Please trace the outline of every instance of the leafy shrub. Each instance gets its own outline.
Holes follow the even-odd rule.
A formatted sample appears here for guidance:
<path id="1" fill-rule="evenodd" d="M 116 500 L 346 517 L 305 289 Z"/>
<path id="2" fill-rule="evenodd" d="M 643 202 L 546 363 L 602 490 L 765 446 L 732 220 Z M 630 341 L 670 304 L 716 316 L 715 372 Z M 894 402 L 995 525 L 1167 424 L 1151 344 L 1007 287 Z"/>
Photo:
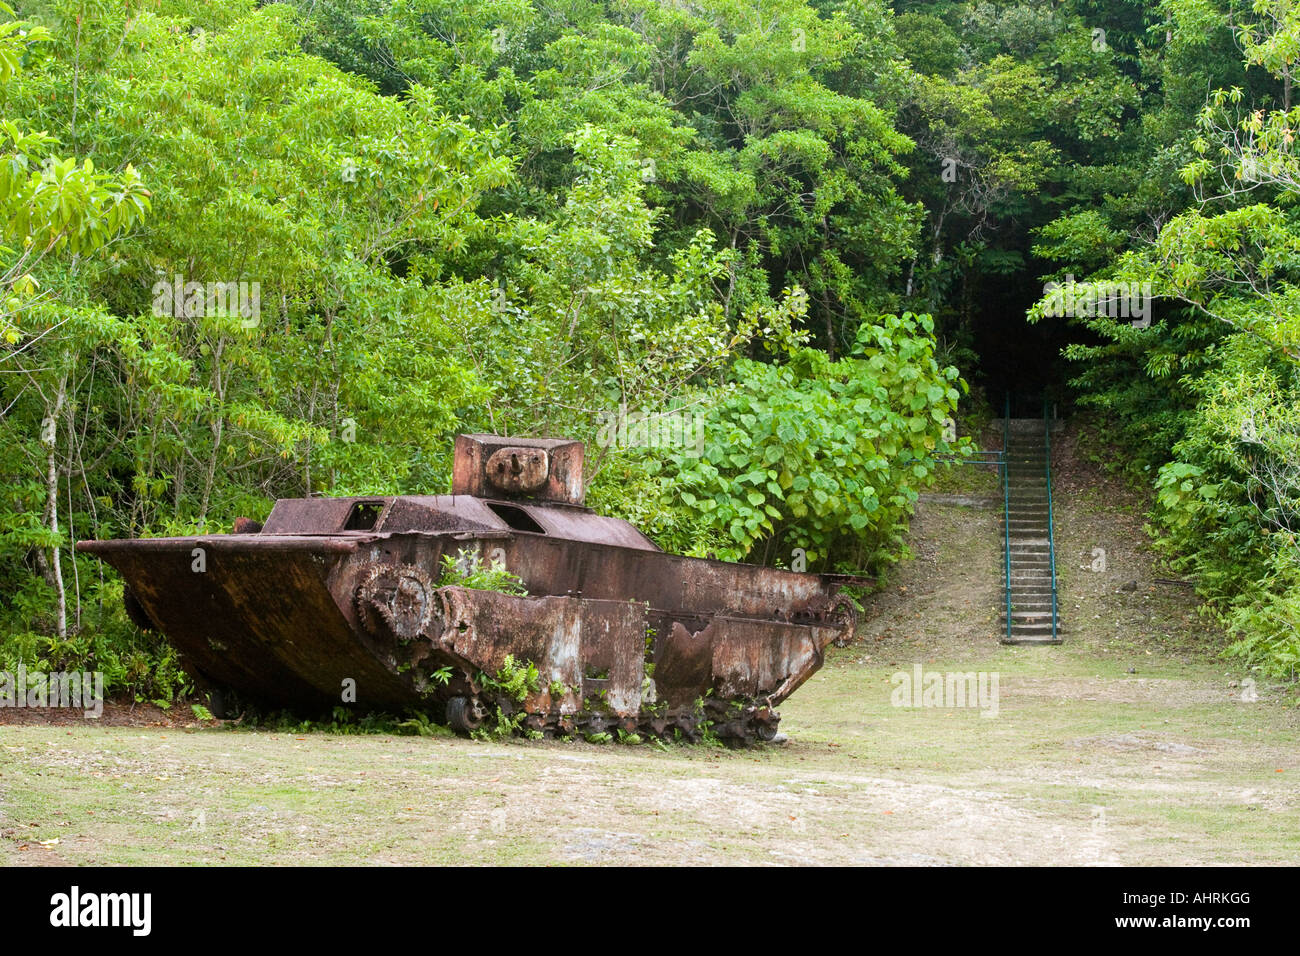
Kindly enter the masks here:
<path id="1" fill-rule="evenodd" d="M 1272 359 L 1245 336 L 1233 336 L 1221 351 L 1221 365 L 1197 384 L 1202 398 L 1186 436 L 1174 446 L 1174 460 L 1161 468 L 1156 482 L 1157 500 L 1154 515 L 1159 544 L 1176 568 L 1196 575 L 1198 592 L 1208 599 L 1215 615 L 1237 638 L 1227 650 L 1273 676 L 1291 675 L 1300 657 L 1300 413 L 1300 368 Z"/>
<path id="2" fill-rule="evenodd" d="M 675 456 L 678 473 L 665 487 L 670 503 L 723 541 L 717 555 L 725 559 L 782 560 L 797 547 L 824 567 L 871 568 L 887 564 L 898 550 L 920 487 L 935 469 L 933 455 L 965 452 L 970 440 L 946 441 L 942 432 L 965 387 L 954 367 L 941 368 L 934 358 L 933 322 L 928 315 L 887 315 L 861 327 L 852 354 L 835 362 L 817 349 L 794 348 L 782 365 L 740 359 L 734 369 L 736 388 L 712 410 L 707 422 L 704 451 L 699 457 Z"/>

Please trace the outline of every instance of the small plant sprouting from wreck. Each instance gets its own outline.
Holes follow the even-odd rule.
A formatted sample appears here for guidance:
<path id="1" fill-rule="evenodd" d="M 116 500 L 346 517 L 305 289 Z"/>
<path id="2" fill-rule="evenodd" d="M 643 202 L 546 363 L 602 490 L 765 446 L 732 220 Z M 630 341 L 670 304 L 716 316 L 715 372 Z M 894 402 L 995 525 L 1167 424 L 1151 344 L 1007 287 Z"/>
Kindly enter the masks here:
<path id="1" fill-rule="evenodd" d="M 528 661 L 516 662 L 512 654 L 507 654 L 495 677 L 480 676 L 480 682 L 485 690 L 497 692 L 511 699 L 516 703 L 523 703 L 529 694 L 539 690 L 539 671 L 533 663 Z"/>
<path id="2" fill-rule="evenodd" d="M 520 578 L 510 572 L 500 562 L 482 562 L 477 554 L 461 549 L 455 557 L 449 554 L 442 556 L 441 573 L 437 587 L 458 586 L 477 590 L 496 591 L 509 594 L 522 595 L 527 593 Z"/>

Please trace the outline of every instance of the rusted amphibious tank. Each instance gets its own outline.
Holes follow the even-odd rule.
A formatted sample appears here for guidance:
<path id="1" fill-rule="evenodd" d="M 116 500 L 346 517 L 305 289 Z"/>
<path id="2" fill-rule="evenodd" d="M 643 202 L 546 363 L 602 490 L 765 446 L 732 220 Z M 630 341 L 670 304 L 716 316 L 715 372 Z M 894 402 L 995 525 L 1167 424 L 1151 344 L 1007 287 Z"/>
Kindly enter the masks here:
<path id="1" fill-rule="evenodd" d="M 820 668 L 827 645 L 852 634 L 853 604 L 838 591 L 847 579 L 665 554 L 631 524 L 583 508 L 583 446 L 580 442 L 463 435 L 456 440 L 452 495 L 283 499 L 276 503 L 264 526 L 241 518 L 229 535 L 80 542 L 77 547 L 111 563 L 127 581 L 127 609 L 137 624 L 160 631 L 175 645 L 200 686 L 271 707 L 318 711 L 338 704 L 350 688 L 360 708 L 400 712 L 414 707 L 467 733 L 500 710 L 524 728 L 550 735 L 625 730 L 698 738 L 705 720 L 723 740 L 772 739 L 780 717 L 774 708 Z M 523 581 L 526 596 L 438 584 L 444 555 L 488 565 L 498 562 Z M 521 704 L 498 685 L 507 655 L 537 668 L 538 679 Z"/>

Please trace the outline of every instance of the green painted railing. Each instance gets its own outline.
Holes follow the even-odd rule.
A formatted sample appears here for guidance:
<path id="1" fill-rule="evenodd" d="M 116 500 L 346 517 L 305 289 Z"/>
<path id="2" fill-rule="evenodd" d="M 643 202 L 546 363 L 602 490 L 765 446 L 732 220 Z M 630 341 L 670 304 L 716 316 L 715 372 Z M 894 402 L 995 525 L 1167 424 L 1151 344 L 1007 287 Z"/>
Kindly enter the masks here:
<path id="1" fill-rule="evenodd" d="M 1051 580 L 1052 615 L 1051 621 L 1052 629 L 1051 637 L 1053 641 L 1058 639 L 1058 589 L 1056 559 L 1054 547 L 1054 521 L 1052 497 L 1050 432 L 1052 423 L 1049 411 L 1050 405 L 1045 397 L 1043 405 L 1045 447 L 1046 453 L 1045 470 L 1047 497 L 1049 557 Z"/>
<path id="2" fill-rule="evenodd" d="M 1010 518 L 1009 495 L 1009 468 L 1007 456 L 1009 446 L 1010 397 L 1009 392 L 1005 399 L 1003 445 L 1001 460 L 1001 474 L 1004 493 L 1004 568 L 1006 635 L 1008 643 L 1011 639 L 1012 617 L 1010 551 L 1009 530 Z"/>

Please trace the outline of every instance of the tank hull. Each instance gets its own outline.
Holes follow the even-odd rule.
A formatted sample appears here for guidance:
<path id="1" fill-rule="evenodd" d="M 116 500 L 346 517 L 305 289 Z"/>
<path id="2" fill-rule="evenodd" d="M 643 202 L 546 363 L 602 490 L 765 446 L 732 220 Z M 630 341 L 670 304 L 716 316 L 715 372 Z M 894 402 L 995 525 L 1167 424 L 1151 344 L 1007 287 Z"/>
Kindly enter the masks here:
<path id="1" fill-rule="evenodd" d="M 850 638 L 855 621 L 852 604 L 838 592 L 845 579 L 666 554 L 628 523 L 596 515 L 576 502 L 582 446 L 558 441 L 526 449 L 473 446 L 480 467 L 506 462 L 519 468 L 513 484 L 553 482 L 555 495 L 576 500 L 497 500 L 467 495 L 282 500 L 262 527 L 248 521 L 237 526 L 248 533 L 191 537 L 79 542 L 78 547 L 111 563 L 125 579 L 133 619 L 166 635 L 200 684 L 268 708 L 320 713 L 343 703 L 365 710 L 422 711 L 468 732 L 494 719 L 515 729 L 548 734 L 639 732 L 697 737 L 708 732 L 728 740 L 770 739 L 777 731 L 777 706 L 821 666 L 827 645 Z M 471 589 L 441 582 L 448 557 L 463 565 L 504 567 L 522 583 L 523 595 Z M 523 683 L 505 681 L 512 668 L 531 669 Z M 564 462 L 560 470 L 539 449 Z"/>

